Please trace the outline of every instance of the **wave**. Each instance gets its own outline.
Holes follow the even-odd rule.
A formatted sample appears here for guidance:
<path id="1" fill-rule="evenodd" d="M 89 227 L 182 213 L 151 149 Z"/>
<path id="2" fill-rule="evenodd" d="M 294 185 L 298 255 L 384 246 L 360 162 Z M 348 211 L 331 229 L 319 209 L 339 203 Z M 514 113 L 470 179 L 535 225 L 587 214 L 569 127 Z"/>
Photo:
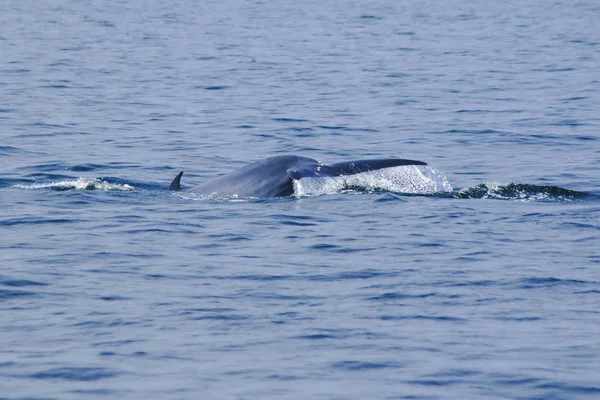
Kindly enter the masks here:
<path id="1" fill-rule="evenodd" d="M 55 182 L 26 184 L 17 184 L 13 186 L 14 188 L 25 189 L 49 189 L 57 191 L 74 190 L 93 190 L 116 191 L 125 191 L 134 190 L 134 187 L 125 183 L 112 183 L 102 179 L 96 178 L 79 178 L 75 180 L 64 180 Z"/>
<path id="2" fill-rule="evenodd" d="M 478 185 L 458 191 L 453 197 L 467 199 L 494 199 L 524 201 L 553 201 L 566 202 L 588 198 L 597 197 L 592 194 L 562 188 L 554 186 L 544 186 L 529 184 L 511 183 L 507 184 L 487 183 L 483 183 Z"/>

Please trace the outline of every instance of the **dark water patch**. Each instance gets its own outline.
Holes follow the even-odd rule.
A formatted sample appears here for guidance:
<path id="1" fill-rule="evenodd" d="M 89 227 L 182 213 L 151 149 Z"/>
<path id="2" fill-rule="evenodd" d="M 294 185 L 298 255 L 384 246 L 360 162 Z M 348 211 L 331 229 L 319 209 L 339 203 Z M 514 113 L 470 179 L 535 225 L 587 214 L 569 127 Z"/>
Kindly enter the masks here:
<path id="1" fill-rule="evenodd" d="M 108 321 L 86 321 L 77 323 L 72 325 L 73 327 L 84 328 L 104 328 L 111 327 L 126 326 L 130 326 L 139 324 L 139 322 L 126 321 L 119 319 Z"/>
<path id="2" fill-rule="evenodd" d="M 117 301 L 130 300 L 133 298 L 117 295 L 114 295 L 110 296 L 102 296 L 98 298 L 101 300 L 102 300 L 110 302 Z"/>
<path id="3" fill-rule="evenodd" d="M 395 73 L 390 73 L 386 75 L 386 77 L 391 78 L 405 78 L 409 76 L 409 74 L 408 73 L 398 72 L 393 72 Z M 417 102 L 414 100 L 412 100 L 412 102 Z"/>
<path id="4" fill-rule="evenodd" d="M 250 237 L 240 235 L 232 234 L 226 233 L 228 234 L 212 234 L 207 236 L 209 237 L 223 240 L 227 242 L 235 242 L 250 241 L 253 239 Z"/>
<path id="5" fill-rule="evenodd" d="M 303 304 L 308 301 L 319 300 L 323 298 L 309 295 L 285 295 L 276 293 L 266 292 L 249 292 L 241 294 L 243 297 L 265 299 L 283 301 L 296 301 Z"/>
<path id="6" fill-rule="evenodd" d="M 332 368 L 337 369 L 349 371 L 358 371 L 375 370 L 393 368 L 401 368 L 401 364 L 394 362 L 370 362 L 360 361 L 349 360 L 337 362 L 331 365 Z"/>
<path id="7" fill-rule="evenodd" d="M 147 279 L 153 280 L 172 279 L 173 277 L 167 275 L 161 274 L 148 274 L 144 276 Z"/>
<path id="8" fill-rule="evenodd" d="M 215 91 L 224 90 L 230 88 L 230 86 L 220 85 L 217 85 L 213 86 L 195 86 L 194 88 L 207 90 L 208 91 Z"/>
<path id="9" fill-rule="evenodd" d="M 247 320 L 251 317 L 248 316 L 236 314 L 213 314 L 209 315 L 199 316 L 192 318 L 188 318 L 191 320 L 209 320 L 230 321 L 236 321 Z"/>
<path id="10" fill-rule="evenodd" d="M 446 245 L 442 243 L 434 242 L 424 242 L 426 243 L 420 242 L 415 242 L 414 245 L 420 247 L 445 247 Z"/>
<path id="11" fill-rule="evenodd" d="M 598 282 L 584 281 L 580 280 L 568 279 L 562 279 L 551 277 L 546 277 L 542 278 L 538 277 L 528 278 L 521 279 L 516 282 L 517 286 L 521 289 L 547 288 L 551 287 L 562 286 L 577 286 L 591 284 L 598 284 Z"/>
<path id="12" fill-rule="evenodd" d="M 38 86 L 38 88 L 47 89 L 45 88 L 56 89 L 67 89 L 71 88 L 71 86 L 60 84 L 54 84 L 52 85 L 42 85 Z"/>
<path id="13" fill-rule="evenodd" d="M 115 371 L 112 371 L 104 368 L 90 367 L 65 367 L 61 368 L 56 368 L 29 375 L 30 378 L 37 379 L 57 379 L 71 381 L 94 381 L 116 377 L 116 376 L 121 375 Z"/>
<path id="14" fill-rule="evenodd" d="M 261 281 L 275 281 L 295 279 L 295 277 L 290 275 L 267 275 L 250 274 L 246 275 L 238 275 L 233 277 L 229 276 L 221 277 L 214 277 L 220 279 L 227 279 L 225 280 L 234 279 L 238 280 Z"/>
<path id="15" fill-rule="evenodd" d="M 514 377 L 509 377 L 497 379 L 493 380 L 494 383 L 504 386 L 514 386 L 533 385 L 541 380 L 538 378 L 526 377 L 516 376 Z"/>
<path id="16" fill-rule="evenodd" d="M 533 68 L 532 71 L 535 72 L 568 72 L 576 70 L 575 68 L 571 67 L 564 67 L 562 68 L 554 66 L 548 66 L 548 67 L 544 69 L 540 68 Z"/>
<path id="17" fill-rule="evenodd" d="M 460 380 L 438 379 L 419 379 L 415 380 L 411 380 L 406 383 L 417 385 L 429 386 L 440 387 L 450 386 L 455 384 L 462 383 Z"/>
<path id="18" fill-rule="evenodd" d="M 589 124 L 585 123 L 584 123 L 574 119 L 564 119 L 566 120 L 561 120 L 553 123 L 547 124 L 550 126 L 565 126 L 574 127 L 585 126 Z"/>
<path id="19" fill-rule="evenodd" d="M 269 376 L 266 378 L 270 380 L 285 381 L 283 382 L 290 381 L 299 379 L 297 376 L 291 375 L 274 374 Z"/>
<path id="20" fill-rule="evenodd" d="M 492 319 L 500 321 L 506 321 L 525 322 L 529 322 L 542 320 L 544 318 L 536 317 L 519 317 L 503 316 L 501 317 L 493 317 Z"/>
<path id="21" fill-rule="evenodd" d="M 372 15 L 362 15 L 361 14 L 360 19 L 375 20 L 382 20 L 383 18 L 384 17 L 380 17 Z"/>
<path id="22" fill-rule="evenodd" d="M 367 128 L 353 128 L 345 126 L 333 126 L 319 125 L 318 128 L 327 130 L 338 131 L 359 132 L 370 132 L 374 133 L 379 132 L 377 129 Z"/>
<path id="23" fill-rule="evenodd" d="M 586 96 L 576 96 L 574 97 L 570 97 L 563 100 L 564 103 L 583 100 L 590 98 Z"/>
<path id="24" fill-rule="evenodd" d="M 33 123 L 28 123 L 23 126 L 35 128 L 50 129 L 56 130 L 57 129 L 68 129 L 69 127 L 68 125 L 56 124 L 46 123 L 40 122 L 37 122 Z"/>
<path id="25" fill-rule="evenodd" d="M 525 201 L 551 201 L 566 202 L 570 201 L 597 198 L 597 196 L 587 193 L 561 188 L 554 186 L 543 186 L 537 185 L 512 183 L 505 185 L 489 183 L 483 183 L 473 187 L 460 190 L 454 197 L 465 199 L 495 199 Z"/>
<path id="26" fill-rule="evenodd" d="M 594 136 L 585 136 L 581 135 L 579 136 L 573 136 L 574 139 L 584 141 L 596 141 L 600 140 L 598 137 Z"/>
<path id="27" fill-rule="evenodd" d="M 311 129 L 293 128 L 288 128 L 284 130 L 296 132 L 293 137 L 302 138 L 307 138 L 314 137 L 318 136 L 314 133 L 310 132 L 306 132 L 310 130 Z"/>
<path id="28" fill-rule="evenodd" d="M 444 322 L 464 322 L 468 321 L 463 318 L 447 316 L 441 316 L 419 315 L 403 315 L 399 316 L 391 315 L 382 315 L 377 318 L 384 321 L 416 320 L 424 320 Z"/>
<path id="29" fill-rule="evenodd" d="M 322 222 L 313 217 L 307 216 L 280 215 L 274 217 L 279 221 L 279 223 L 283 225 L 298 226 L 316 226 L 318 222 Z"/>
<path id="30" fill-rule="evenodd" d="M 176 231 L 166 229 L 158 228 L 143 228 L 141 229 L 123 230 L 122 233 L 134 235 L 148 233 L 169 234 L 170 234 Z"/>
<path id="31" fill-rule="evenodd" d="M 583 223 L 573 222 L 566 222 L 561 224 L 561 226 L 566 227 L 571 227 L 579 229 L 583 229 L 600 230 L 600 225 L 587 224 Z"/>
<path id="32" fill-rule="evenodd" d="M 387 193 L 382 193 L 382 195 L 377 197 L 374 201 L 376 203 L 381 203 L 402 202 L 407 202 L 407 200 L 402 195 L 394 193 L 389 192 Z"/>
<path id="33" fill-rule="evenodd" d="M 11 156 L 15 154 L 29 153 L 33 153 L 24 149 L 16 147 L 10 146 L 0 146 L 0 156 Z"/>
<path id="34" fill-rule="evenodd" d="M 0 301 L 5 301 L 22 298 L 39 296 L 38 295 L 38 293 L 28 291 L 14 290 L 10 290 L 0 289 Z"/>
<path id="35" fill-rule="evenodd" d="M 47 398 L 29 397 L 11 398 L 0 397 L 0 400 L 58 400 L 58 398 Z"/>
<path id="36" fill-rule="evenodd" d="M 369 300 L 379 301 L 384 300 L 398 300 L 415 299 L 426 298 L 436 296 L 435 293 L 411 294 L 400 293 L 394 292 L 385 293 L 380 295 L 367 298 Z"/>
<path id="37" fill-rule="evenodd" d="M 107 346 L 114 347 L 128 347 L 134 343 L 138 343 L 145 342 L 145 339 L 125 339 L 123 340 L 117 340 L 101 342 L 92 343 L 90 347 L 103 347 Z M 111 356 L 117 353 L 110 351 L 104 351 L 101 355 Z"/>
<path id="38" fill-rule="evenodd" d="M 81 164 L 73 166 L 68 169 L 75 172 L 86 172 L 91 171 L 108 168 L 107 166 L 98 164 Z"/>
<path id="39" fill-rule="evenodd" d="M 4 188 L 13 187 L 17 185 L 23 184 L 31 184 L 36 181 L 31 180 L 17 179 L 0 179 L 0 188 Z"/>
<path id="40" fill-rule="evenodd" d="M 256 137 L 271 139 L 278 139 L 279 137 L 280 136 L 275 134 L 259 133 L 253 133 L 252 135 Z"/>
<path id="41" fill-rule="evenodd" d="M 314 340 L 335 339 L 339 339 L 340 337 L 336 335 L 328 334 L 313 334 L 309 335 L 302 335 L 294 337 L 296 339 Z"/>
<path id="42" fill-rule="evenodd" d="M 0 368 L 12 367 L 16 366 L 16 363 L 14 362 L 9 361 L 7 362 L 0 362 Z"/>
<path id="43" fill-rule="evenodd" d="M 0 285 L 8 286 L 13 287 L 39 286 L 46 286 L 49 284 L 40 282 L 22 279 L 16 279 L 0 278 Z"/>
<path id="44" fill-rule="evenodd" d="M 591 294 L 600 295 L 600 290 L 586 290 L 584 291 L 579 291 L 573 293 L 575 294 Z"/>
<path id="45" fill-rule="evenodd" d="M 31 164 L 23 167 L 19 167 L 18 170 L 33 171 L 30 175 L 39 174 L 36 176 L 43 176 L 43 173 L 46 172 L 53 173 L 58 170 L 67 170 L 69 166 L 63 163 L 59 162 L 46 162 L 48 163 L 35 164 Z"/>
<path id="46" fill-rule="evenodd" d="M 398 100 L 393 103 L 396 105 L 401 105 L 399 106 L 410 104 L 414 104 L 418 103 L 418 101 L 413 99 L 401 99 L 403 100 Z M 423 139 L 421 138 L 412 138 L 408 140 L 407 139 L 407 143 L 412 144 L 421 143 Z"/>
<path id="47" fill-rule="evenodd" d="M 307 133 L 305 132 L 311 132 L 315 129 L 308 127 L 289 127 L 284 129 L 284 130 L 294 132 L 302 132 L 306 133 L 306 136 L 314 136 Z M 296 136 L 301 136 L 297 134 Z"/>
<path id="48" fill-rule="evenodd" d="M 340 247 L 340 246 L 329 244 L 323 243 L 319 243 L 321 244 L 318 244 L 310 246 L 311 249 L 318 250 L 328 250 L 339 249 Z"/>
<path id="49" fill-rule="evenodd" d="M 107 219 L 116 221 L 122 223 L 127 223 L 141 221 L 147 219 L 147 217 L 145 216 L 132 214 L 130 215 L 126 215 L 108 216 Z"/>
<path id="50" fill-rule="evenodd" d="M 53 224 L 70 224 L 75 223 L 82 222 L 82 220 L 76 219 L 58 218 L 52 219 L 42 219 L 35 217 L 24 217 L 22 218 L 17 218 L 5 220 L 0 221 L 0 226 L 4 226 L 7 227 L 11 226 L 28 225 L 34 226 L 38 225 Z"/>
<path id="51" fill-rule="evenodd" d="M 600 395 L 600 386 L 576 385 L 567 383 L 555 382 L 548 382 L 540 384 L 534 386 L 535 388 L 548 390 L 549 389 L 559 390 L 563 392 L 569 393 L 573 395 Z"/>
<path id="52" fill-rule="evenodd" d="M 482 374 L 482 372 L 473 370 L 459 369 L 450 369 L 445 371 L 427 375 L 430 377 L 452 377 L 456 378 L 460 377 L 464 377 L 480 375 Z"/>
<path id="53" fill-rule="evenodd" d="M 306 276 L 295 278 L 297 279 L 313 281 L 329 281 L 352 280 L 363 280 L 382 277 L 392 277 L 400 275 L 396 272 L 390 272 L 378 270 L 370 269 L 363 270 L 337 273 L 327 275 L 323 274 L 314 274 Z"/>
<path id="54" fill-rule="evenodd" d="M 500 282 L 492 280 L 491 280 L 479 280 L 475 281 L 454 282 L 448 283 L 444 282 L 442 283 L 438 283 L 438 284 L 449 287 L 472 287 L 470 286 L 479 287 L 489 287 L 495 285 L 496 285 Z"/>
<path id="55" fill-rule="evenodd" d="M 17 68 L 13 69 L 2 69 L 1 68 L 0 73 L 13 74 L 25 74 L 31 72 L 31 70 L 29 69 L 20 68 Z"/>
<path id="56" fill-rule="evenodd" d="M 72 393 L 79 395 L 85 395 L 104 396 L 110 395 L 112 396 L 116 395 L 118 392 L 114 390 L 104 389 L 80 389 L 76 390 L 73 390 L 69 392 Z"/>
<path id="57" fill-rule="evenodd" d="M 481 135 L 494 134 L 503 135 L 508 134 L 508 132 L 500 131 L 489 129 L 476 130 L 460 129 L 450 129 L 448 130 L 431 132 L 431 133 L 444 134 L 456 134 L 477 135 Z"/>
<path id="58" fill-rule="evenodd" d="M 347 254 L 354 253 L 367 252 L 377 250 L 379 249 L 377 247 L 363 248 L 354 248 L 344 247 L 341 247 L 328 250 L 332 253 Z"/>
<path id="59" fill-rule="evenodd" d="M 303 119 L 285 118 L 273 118 L 272 121 L 279 122 L 308 122 L 308 120 Z"/>
<path id="60" fill-rule="evenodd" d="M 186 309 L 178 312 L 175 314 L 179 316 L 196 315 L 200 313 L 223 313 L 235 311 L 235 309 L 233 308 L 221 307 L 223 308 L 215 307 L 209 307 L 205 308 L 200 308 Z"/>
<path id="61" fill-rule="evenodd" d="M 50 67 L 68 67 L 72 66 L 73 62 L 73 59 L 68 58 L 65 58 L 61 59 L 57 59 L 56 61 L 46 64 Z"/>

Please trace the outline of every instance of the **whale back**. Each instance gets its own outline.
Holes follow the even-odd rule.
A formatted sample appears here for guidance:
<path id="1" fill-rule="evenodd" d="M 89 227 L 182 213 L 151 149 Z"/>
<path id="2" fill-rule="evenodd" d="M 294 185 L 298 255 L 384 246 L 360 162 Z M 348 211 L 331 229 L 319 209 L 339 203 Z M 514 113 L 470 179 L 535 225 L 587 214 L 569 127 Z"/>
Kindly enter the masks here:
<path id="1" fill-rule="evenodd" d="M 361 160 L 338 163 L 327 166 L 314 159 L 290 155 L 272 157 L 252 163 L 233 171 L 207 183 L 192 188 L 188 192 L 204 195 L 216 195 L 263 198 L 289 196 L 294 194 L 294 180 L 311 177 L 327 177 L 359 174 L 365 172 L 386 168 L 409 165 L 427 165 L 420 161 L 401 159 L 383 159 Z M 181 172 L 174 180 L 170 187 L 171 190 L 180 190 Z"/>
<path id="2" fill-rule="evenodd" d="M 293 179 L 287 171 L 291 169 L 314 170 L 319 165 L 318 161 L 309 158 L 294 156 L 275 156 L 249 164 L 214 180 L 191 189 L 190 192 L 198 194 L 215 194 L 228 196 L 251 197 L 264 198 L 273 197 L 290 196 L 294 194 Z"/>

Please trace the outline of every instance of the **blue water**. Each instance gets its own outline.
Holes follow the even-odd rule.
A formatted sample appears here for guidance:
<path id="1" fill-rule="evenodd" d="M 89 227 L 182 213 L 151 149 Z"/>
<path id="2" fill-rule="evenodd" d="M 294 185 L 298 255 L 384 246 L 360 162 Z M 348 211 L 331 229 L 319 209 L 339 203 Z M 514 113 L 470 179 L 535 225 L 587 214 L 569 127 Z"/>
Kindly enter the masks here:
<path id="1" fill-rule="evenodd" d="M 600 174 L 600 4 L 595 1 L 379 1 L 375 2 L 129 1 L 59 1 L 48 2 L 4 1 L 0 11 L 0 399 L 600 399 Z M 445 194 L 409 195 L 373 184 L 280 199 L 200 199 L 165 190 L 180 169 L 188 188 L 261 158 L 295 153 L 330 163 L 356 159 L 398 157 L 422 160 L 444 174 L 453 189 Z"/>

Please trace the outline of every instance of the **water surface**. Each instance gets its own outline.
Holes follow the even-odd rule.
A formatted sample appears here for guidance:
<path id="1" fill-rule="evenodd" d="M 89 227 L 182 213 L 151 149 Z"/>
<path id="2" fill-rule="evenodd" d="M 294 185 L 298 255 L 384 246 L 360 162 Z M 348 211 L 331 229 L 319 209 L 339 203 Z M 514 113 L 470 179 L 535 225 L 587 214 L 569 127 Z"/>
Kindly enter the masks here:
<path id="1" fill-rule="evenodd" d="M 0 13 L 0 399 L 196 399 L 200 397 L 227 399 L 467 399 L 598 399 L 600 267 L 600 140 L 599 5 L 594 1 L 473 3 L 466 1 L 293 2 L 212 1 L 182 2 L 4 2 Z M 329 163 L 358 159 L 397 157 L 423 160 L 445 176 L 453 189 L 443 194 L 416 195 L 361 182 L 282 199 L 196 198 L 166 191 L 170 180 L 182 169 L 189 188 L 260 158 L 293 153 Z"/>

